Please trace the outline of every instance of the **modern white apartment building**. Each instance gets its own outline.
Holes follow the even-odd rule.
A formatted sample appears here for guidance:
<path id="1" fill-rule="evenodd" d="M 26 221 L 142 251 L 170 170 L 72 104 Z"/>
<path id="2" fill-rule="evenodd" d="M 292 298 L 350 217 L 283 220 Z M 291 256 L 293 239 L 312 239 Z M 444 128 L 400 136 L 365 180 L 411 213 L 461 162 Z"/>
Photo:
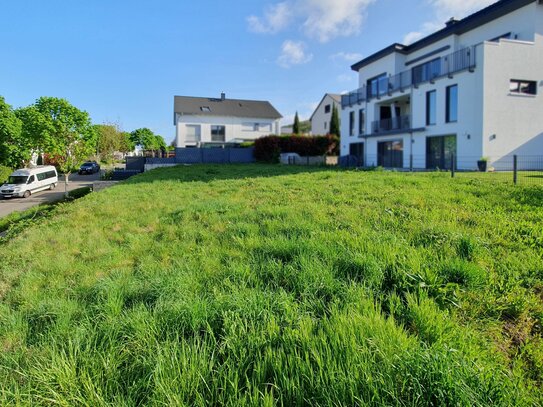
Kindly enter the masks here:
<path id="1" fill-rule="evenodd" d="M 341 96 L 338 94 L 334 94 L 326 93 L 318 105 L 310 118 L 311 126 L 311 135 L 325 135 L 330 133 L 330 125 L 333 108 L 335 105 L 338 110 L 338 114 L 339 113 L 341 101 Z"/>
<path id="2" fill-rule="evenodd" d="M 251 141 L 261 137 L 273 134 L 279 135 L 281 114 L 267 101 L 228 99 L 223 92 L 220 98 L 174 96 L 174 124 L 176 128 L 176 147 L 198 147 L 206 145 L 215 146 L 239 143 L 245 141 Z"/>
<path id="3" fill-rule="evenodd" d="M 446 23 L 446 27 L 410 45 L 393 44 L 351 66 L 359 75 L 359 89 L 342 96 L 341 156 L 351 155 L 357 157 L 360 164 L 368 166 L 378 165 L 394 168 L 449 168 L 454 153 L 458 169 L 473 169 L 480 157 L 489 157 L 492 165 L 497 165 L 509 155 L 543 155 L 543 0 L 502 0 L 461 20 L 452 19 Z"/>

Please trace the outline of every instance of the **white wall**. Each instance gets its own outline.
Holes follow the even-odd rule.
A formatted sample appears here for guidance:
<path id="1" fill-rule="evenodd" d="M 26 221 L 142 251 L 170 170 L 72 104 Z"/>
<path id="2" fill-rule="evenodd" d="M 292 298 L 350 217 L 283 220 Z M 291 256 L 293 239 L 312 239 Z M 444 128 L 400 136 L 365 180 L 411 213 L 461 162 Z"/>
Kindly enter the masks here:
<path id="1" fill-rule="evenodd" d="M 522 43 L 506 41 L 499 43 L 484 43 L 484 101 L 483 155 L 497 159 L 505 155 L 536 155 L 543 156 L 543 42 L 531 43 Z M 509 92 L 510 79 L 537 81 L 537 95 L 516 95 Z M 542 11 L 543 7 L 539 7 L 540 19 Z"/>
<path id="2" fill-rule="evenodd" d="M 327 135 L 330 131 L 330 124 L 333 107 L 335 105 L 338 110 L 338 114 L 341 115 L 340 111 L 341 107 L 330 95 L 326 95 L 321 102 L 315 111 L 311 119 L 311 131 L 312 135 Z M 330 106 L 330 110 L 329 113 L 325 113 L 325 106 Z"/>
<path id="3" fill-rule="evenodd" d="M 260 118 L 217 117 L 209 116 L 185 115 L 176 114 L 176 147 L 182 147 L 195 144 L 191 143 L 187 144 L 185 141 L 187 125 L 200 125 L 200 142 L 211 142 L 211 125 L 225 125 L 225 142 L 235 139 L 252 140 L 272 134 L 280 135 L 280 123 L 279 119 L 275 120 Z M 244 124 L 253 124 L 258 123 L 262 125 L 269 125 L 269 129 L 262 129 L 258 131 L 248 131 L 244 128 Z"/>

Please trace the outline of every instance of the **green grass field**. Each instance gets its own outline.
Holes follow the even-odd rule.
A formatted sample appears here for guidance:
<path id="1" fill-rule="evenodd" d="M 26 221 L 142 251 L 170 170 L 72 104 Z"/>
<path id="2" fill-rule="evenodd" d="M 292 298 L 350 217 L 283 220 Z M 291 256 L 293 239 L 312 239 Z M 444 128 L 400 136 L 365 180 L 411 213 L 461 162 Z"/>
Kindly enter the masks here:
<path id="1" fill-rule="evenodd" d="M 117 186 L 54 209 L 54 213 L 0 246 L 0 405 L 123 406 L 160 405 L 242 405 L 481 406 L 531 406 L 543 404 L 543 189 L 488 182 L 484 177 L 451 179 L 448 173 L 406 174 L 255 165 L 207 166 L 165 168 L 144 174 Z"/>

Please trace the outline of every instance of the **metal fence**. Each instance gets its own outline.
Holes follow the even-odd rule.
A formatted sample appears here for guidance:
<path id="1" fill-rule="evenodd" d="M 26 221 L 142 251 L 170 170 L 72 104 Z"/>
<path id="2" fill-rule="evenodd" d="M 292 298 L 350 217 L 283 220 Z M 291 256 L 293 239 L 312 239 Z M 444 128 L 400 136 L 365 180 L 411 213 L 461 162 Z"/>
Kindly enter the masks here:
<path id="1" fill-rule="evenodd" d="M 400 151 L 390 151 L 385 154 L 360 156 L 349 155 L 340 157 L 339 166 L 350 168 L 370 168 L 381 167 L 385 169 L 398 171 L 427 172 L 437 171 L 449 173 L 451 177 L 462 178 L 476 178 L 509 183 L 517 185 L 543 185 L 543 155 L 510 155 L 498 157 L 482 157 L 449 155 L 415 156 L 406 156 Z"/>
<path id="2" fill-rule="evenodd" d="M 156 165 L 167 164 L 196 164 L 213 163 L 217 164 L 236 163 L 251 163 L 255 161 L 253 151 L 254 153 L 254 148 L 175 148 L 175 157 L 165 158 L 146 158 L 146 164 L 152 164 Z"/>

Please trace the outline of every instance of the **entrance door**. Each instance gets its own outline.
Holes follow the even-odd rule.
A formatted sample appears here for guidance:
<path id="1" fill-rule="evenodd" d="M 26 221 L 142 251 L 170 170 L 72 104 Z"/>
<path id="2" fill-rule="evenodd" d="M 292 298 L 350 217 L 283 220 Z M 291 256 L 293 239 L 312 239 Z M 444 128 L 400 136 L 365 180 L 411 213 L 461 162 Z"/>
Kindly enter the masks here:
<path id="1" fill-rule="evenodd" d="M 403 141 L 388 141 L 384 142 L 378 142 L 378 165 L 387 168 L 403 168 Z"/>
<path id="2" fill-rule="evenodd" d="M 428 137 L 426 147 L 426 169 L 451 169 L 451 157 L 454 153 L 456 157 L 456 136 L 454 135 L 448 136 Z"/>
<path id="3" fill-rule="evenodd" d="M 364 166 L 364 143 L 351 143 L 350 145 L 350 149 L 349 154 L 352 156 L 356 157 L 357 161 L 357 166 Z"/>

